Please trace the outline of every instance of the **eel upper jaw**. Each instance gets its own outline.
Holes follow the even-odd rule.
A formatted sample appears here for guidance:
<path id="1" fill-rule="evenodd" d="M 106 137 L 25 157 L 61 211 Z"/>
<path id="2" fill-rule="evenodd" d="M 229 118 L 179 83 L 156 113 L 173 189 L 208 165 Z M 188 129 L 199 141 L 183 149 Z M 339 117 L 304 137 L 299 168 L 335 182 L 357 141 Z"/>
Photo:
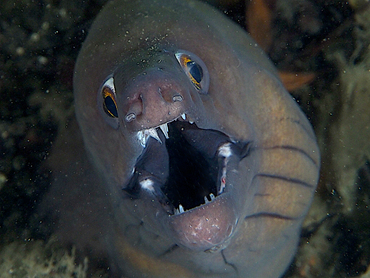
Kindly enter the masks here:
<path id="1" fill-rule="evenodd" d="M 159 136 L 157 130 L 158 127 L 161 130 L 167 140 L 169 138 L 168 133 L 168 124 L 172 122 L 173 121 L 168 121 L 168 122 L 152 128 L 140 130 L 137 132 L 136 136 L 141 146 L 145 148 L 149 137 L 152 137 L 161 143 L 162 143 L 162 141 Z M 173 120 L 174 121 L 182 119 L 184 121 L 188 120 L 186 113 L 182 113 L 181 115 Z M 195 123 L 194 122 L 193 120 L 189 120 L 190 125 L 191 124 Z"/>

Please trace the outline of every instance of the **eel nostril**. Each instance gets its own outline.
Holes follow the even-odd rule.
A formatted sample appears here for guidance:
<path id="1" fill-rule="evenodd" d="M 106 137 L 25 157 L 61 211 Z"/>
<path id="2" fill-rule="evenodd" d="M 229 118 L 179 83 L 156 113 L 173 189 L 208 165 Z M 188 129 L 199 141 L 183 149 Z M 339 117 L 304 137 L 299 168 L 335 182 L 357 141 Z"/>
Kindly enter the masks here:
<path id="1" fill-rule="evenodd" d="M 177 94 L 173 96 L 172 99 L 173 102 L 179 102 L 183 101 L 183 97 L 179 94 Z"/>
<path id="2" fill-rule="evenodd" d="M 131 122 L 136 119 L 136 117 L 135 113 L 131 112 L 132 113 L 128 113 L 125 117 L 126 122 Z"/>
<path id="3" fill-rule="evenodd" d="M 143 96 L 139 94 L 138 98 L 129 104 L 129 108 L 127 112 L 126 110 L 126 116 L 125 114 L 124 120 L 129 123 L 137 119 L 137 117 L 141 115 L 143 112 Z"/>

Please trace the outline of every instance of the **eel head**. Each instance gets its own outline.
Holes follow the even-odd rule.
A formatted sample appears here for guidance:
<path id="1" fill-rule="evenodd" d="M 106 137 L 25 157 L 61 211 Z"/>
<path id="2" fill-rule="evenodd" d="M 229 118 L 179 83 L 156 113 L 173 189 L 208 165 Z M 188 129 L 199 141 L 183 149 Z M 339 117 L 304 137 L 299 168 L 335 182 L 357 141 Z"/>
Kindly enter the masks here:
<path id="1" fill-rule="evenodd" d="M 176 243 L 194 250 L 216 250 L 226 247 L 229 239 L 236 230 L 239 217 L 238 209 L 239 197 L 235 197 L 235 190 L 239 183 L 238 172 L 238 164 L 248 154 L 249 142 L 241 142 L 222 131 L 218 124 L 211 98 L 209 94 L 209 74 L 207 68 L 200 58 L 194 54 L 183 50 L 172 51 L 164 50 L 157 50 L 145 55 L 137 55 L 128 62 L 123 62 L 103 83 L 98 93 L 97 105 L 101 115 L 109 125 L 121 135 L 119 143 L 132 150 L 122 158 L 130 162 L 125 164 L 127 169 L 117 169 L 115 175 L 125 176 L 120 180 L 123 195 L 134 201 L 147 200 L 152 206 L 138 217 L 143 217 L 155 211 L 153 216 L 165 229 L 169 235 L 174 238 Z M 142 202 L 135 205 L 141 206 Z"/>

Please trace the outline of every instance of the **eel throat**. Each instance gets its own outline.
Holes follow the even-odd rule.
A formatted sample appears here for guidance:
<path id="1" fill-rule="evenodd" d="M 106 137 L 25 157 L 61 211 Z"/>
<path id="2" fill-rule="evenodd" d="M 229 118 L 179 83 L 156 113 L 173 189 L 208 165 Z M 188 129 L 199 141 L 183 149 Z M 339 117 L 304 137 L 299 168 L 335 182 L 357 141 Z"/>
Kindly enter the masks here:
<path id="1" fill-rule="evenodd" d="M 238 163 L 247 155 L 249 143 L 234 143 L 230 137 L 219 131 L 215 130 L 198 128 L 195 122 L 185 120 L 187 116 L 184 115 L 173 121 L 154 128 L 139 131 L 137 135 L 141 144 L 145 146 L 135 165 L 132 176 L 128 183 L 123 190 L 133 198 L 139 198 L 141 190 L 146 190 L 153 194 L 169 215 L 177 215 L 211 202 L 224 193 L 231 189 L 232 183 L 228 179 L 228 172 L 237 169 Z"/>

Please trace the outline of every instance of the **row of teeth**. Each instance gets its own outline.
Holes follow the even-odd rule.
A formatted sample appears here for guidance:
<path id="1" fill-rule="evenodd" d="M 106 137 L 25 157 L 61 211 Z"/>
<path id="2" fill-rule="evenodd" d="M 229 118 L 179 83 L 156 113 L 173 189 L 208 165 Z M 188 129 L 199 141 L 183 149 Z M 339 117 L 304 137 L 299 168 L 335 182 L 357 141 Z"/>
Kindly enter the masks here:
<path id="1" fill-rule="evenodd" d="M 230 156 L 233 154 L 230 147 L 230 143 L 227 143 L 219 147 L 219 155 L 225 158 L 222 176 L 221 179 L 221 186 L 218 194 L 222 193 L 226 185 L 225 183 L 226 177 L 226 166 Z M 150 129 L 142 130 L 137 133 L 137 137 L 141 145 L 145 148 L 148 138 L 152 137 L 161 143 L 162 142 L 157 133 L 156 128 L 152 128 Z M 150 191 L 154 191 L 153 183 L 150 179 L 146 179 L 140 183 L 143 188 Z M 168 132 L 168 122 L 159 126 L 167 140 L 169 137 Z M 204 196 L 204 204 L 207 204 L 211 202 L 216 198 L 212 192 L 208 196 Z M 180 214 L 185 212 L 184 207 L 179 203 L 179 207 L 174 210 L 174 215 Z M 181 116 L 182 120 L 186 120 L 187 118 L 184 112 Z M 189 120 L 190 125 L 195 122 Z"/>
<path id="2" fill-rule="evenodd" d="M 216 198 L 213 193 L 211 193 L 207 196 L 209 197 L 205 196 L 204 195 L 204 199 L 205 203 L 203 204 L 207 204 L 211 202 Z M 179 208 L 175 208 L 174 213 L 176 215 L 180 214 L 185 212 L 185 211 L 182 205 L 180 204 L 179 203 Z"/>
<path id="3" fill-rule="evenodd" d="M 159 137 L 156 129 L 157 127 L 153 128 L 147 129 L 144 130 L 140 130 L 137 134 L 137 137 L 140 143 L 144 148 L 150 136 L 151 137 L 152 137 L 161 143 L 162 143 L 161 139 Z M 168 123 L 166 123 L 159 126 L 159 127 L 162 131 L 166 139 L 170 138 L 169 137 L 168 132 Z M 184 112 L 181 116 L 182 119 L 185 120 L 188 118 Z M 192 124 L 195 122 L 189 120 L 189 123 Z"/>

